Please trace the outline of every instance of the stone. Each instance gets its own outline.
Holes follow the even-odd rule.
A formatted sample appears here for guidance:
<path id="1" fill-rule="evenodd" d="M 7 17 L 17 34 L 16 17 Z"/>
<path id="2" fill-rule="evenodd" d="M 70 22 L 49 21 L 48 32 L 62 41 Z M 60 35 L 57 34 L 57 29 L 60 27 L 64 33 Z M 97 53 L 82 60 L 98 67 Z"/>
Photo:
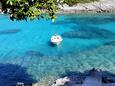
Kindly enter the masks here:
<path id="1" fill-rule="evenodd" d="M 50 86 L 57 86 L 66 85 L 64 84 L 70 81 L 71 80 L 67 77 L 63 77 L 65 78 L 61 78 L 57 79 L 55 83 Z"/>
<path id="2" fill-rule="evenodd" d="M 33 84 L 33 86 L 38 86 L 37 82 L 36 84 Z"/>
<path id="3" fill-rule="evenodd" d="M 24 83 L 22 82 L 17 82 L 16 86 L 24 86 Z"/>
<path id="4" fill-rule="evenodd" d="M 64 8 L 69 7 L 67 4 L 63 4 L 63 6 Z"/>
<path id="5" fill-rule="evenodd" d="M 67 4 L 63 4 L 63 6 L 59 6 L 60 10 L 62 10 L 61 14 L 64 13 L 68 13 L 66 14 L 71 13 L 77 13 L 81 11 L 84 12 L 97 12 L 95 13 L 100 12 L 98 13 L 103 12 L 108 12 L 109 10 L 109 13 L 111 9 L 111 12 L 115 12 L 115 0 L 99 0 L 101 1 L 90 2 L 92 3 L 87 3 L 83 4 L 79 3 L 73 6 L 68 6 Z"/>

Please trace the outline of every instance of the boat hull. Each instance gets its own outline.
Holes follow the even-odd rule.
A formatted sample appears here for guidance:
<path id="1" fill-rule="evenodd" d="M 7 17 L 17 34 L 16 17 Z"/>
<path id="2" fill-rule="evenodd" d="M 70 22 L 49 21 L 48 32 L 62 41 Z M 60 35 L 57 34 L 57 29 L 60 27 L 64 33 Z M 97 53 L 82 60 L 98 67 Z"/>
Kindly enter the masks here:
<path id="1" fill-rule="evenodd" d="M 55 45 L 59 45 L 61 42 L 62 41 L 58 42 L 50 42 L 53 43 Z"/>
<path id="2" fill-rule="evenodd" d="M 55 45 L 59 45 L 62 41 L 63 40 L 60 35 L 53 35 L 51 38 L 51 43 Z"/>

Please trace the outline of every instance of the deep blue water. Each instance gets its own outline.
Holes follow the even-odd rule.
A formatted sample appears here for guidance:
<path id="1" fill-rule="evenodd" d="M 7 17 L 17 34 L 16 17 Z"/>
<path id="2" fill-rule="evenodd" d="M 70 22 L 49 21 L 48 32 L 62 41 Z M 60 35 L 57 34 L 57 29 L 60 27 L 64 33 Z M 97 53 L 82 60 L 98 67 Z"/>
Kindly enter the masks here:
<path id="1" fill-rule="evenodd" d="M 88 15 L 58 15 L 57 18 L 56 22 L 53 23 L 51 20 L 45 20 L 45 19 L 30 21 L 12 21 L 5 15 L 0 15 L 0 64 L 8 66 L 13 65 L 19 65 L 17 66 L 26 68 L 27 74 L 31 75 L 32 79 L 36 80 L 40 80 L 44 78 L 51 77 L 57 77 L 63 74 L 67 71 L 82 71 L 93 68 L 93 67 L 98 68 L 105 70 L 107 70 L 115 73 L 115 59 L 114 61 L 115 55 L 115 15 L 92 15 L 94 16 Z M 63 42 L 58 46 L 52 46 L 50 42 L 50 38 L 54 33 L 60 34 L 63 38 Z M 13 67 L 9 68 L 9 67 L 6 67 L 7 68 L 2 70 L 1 68 L 0 73 L 3 72 L 6 74 L 6 77 L 14 77 L 12 76 L 8 76 L 10 72 L 14 72 Z M 20 76 L 17 77 L 24 77 L 25 79 L 24 75 Z M 22 81 L 23 79 L 19 80 L 19 79 L 16 80 Z M 16 67 L 14 66 L 16 71 Z M 19 69 L 18 67 L 17 70 Z"/>

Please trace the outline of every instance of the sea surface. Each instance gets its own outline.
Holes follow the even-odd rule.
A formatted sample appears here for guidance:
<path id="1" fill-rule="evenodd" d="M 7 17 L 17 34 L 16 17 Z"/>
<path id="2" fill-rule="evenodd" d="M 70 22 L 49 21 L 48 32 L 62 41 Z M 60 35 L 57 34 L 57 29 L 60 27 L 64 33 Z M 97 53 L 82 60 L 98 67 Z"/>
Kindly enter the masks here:
<path id="1" fill-rule="evenodd" d="M 104 71 L 108 71 L 112 73 L 115 73 L 115 15 L 113 14 L 105 15 L 107 14 L 99 15 L 89 15 L 91 14 L 85 15 L 81 15 L 73 14 L 71 15 L 58 15 L 56 20 L 57 21 L 53 22 L 50 20 L 43 19 L 31 21 L 24 21 L 26 20 L 20 21 L 11 21 L 8 16 L 9 15 L 0 15 L 0 86 L 11 86 L 17 82 L 25 82 L 25 83 L 38 81 L 39 82 L 45 79 L 49 80 L 49 77 L 57 78 L 62 76 L 68 72 L 76 71 L 77 72 L 82 72 L 86 70 L 93 69 L 91 68 L 101 69 Z M 53 34 L 58 34 L 62 36 L 63 40 L 61 44 L 59 46 L 55 46 L 50 43 L 50 39 Z"/>

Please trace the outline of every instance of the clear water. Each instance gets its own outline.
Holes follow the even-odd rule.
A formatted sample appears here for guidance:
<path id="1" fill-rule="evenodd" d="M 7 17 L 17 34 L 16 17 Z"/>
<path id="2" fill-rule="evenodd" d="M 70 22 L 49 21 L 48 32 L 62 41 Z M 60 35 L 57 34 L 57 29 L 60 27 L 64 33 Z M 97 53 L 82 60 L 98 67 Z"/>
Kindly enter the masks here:
<path id="1" fill-rule="evenodd" d="M 12 86 L 8 83 L 13 84 L 17 82 L 15 81 L 29 81 L 28 77 L 31 77 L 32 80 L 41 80 L 48 77 L 58 77 L 64 74 L 68 71 L 84 71 L 93 68 L 93 67 L 109 71 L 115 73 L 115 19 L 115 15 L 113 14 L 111 15 L 92 15 L 94 16 L 88 15 L 61 15 L 57 16 L 57 20 L 53 23 L 49 20 L 44 20 L 42 19 L 38 21 L 37 20 L 31 21 L 25 22 L 27 21 L 12 21 L 5 15 L 0 15 L 0 69 L 0 77 L 1 75 L 2 82 L 0 82 L 1 86 Z M 60 34 L 63 38 L 63 42 L 58 46 L 53 46 L 50 42 L 50 38 L 54 33 Z M 8 79 L 7 81 L 3 78 L 7 77 Z M 6 84 L 7 82 L 7 85 L 3 85 Z M 23 72 L 26 71 L 25 73 Z"/>

